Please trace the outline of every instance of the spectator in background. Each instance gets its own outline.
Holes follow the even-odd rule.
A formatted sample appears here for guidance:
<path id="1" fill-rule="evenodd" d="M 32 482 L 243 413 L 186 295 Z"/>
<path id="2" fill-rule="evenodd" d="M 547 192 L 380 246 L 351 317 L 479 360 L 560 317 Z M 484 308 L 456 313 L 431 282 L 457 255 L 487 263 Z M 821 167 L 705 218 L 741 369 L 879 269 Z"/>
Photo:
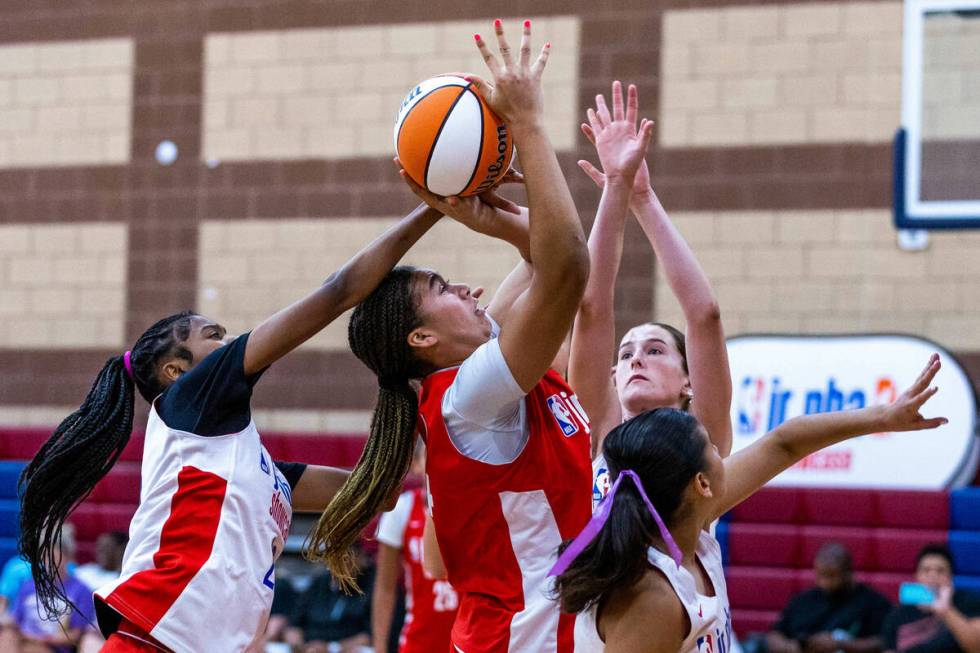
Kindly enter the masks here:
<path id="1" fill-rule="evenodd" d="M 331 574 L 323 574 L 315 579 L 307 590 L 298 597 L 290 622 L 290 626 L 283 639 L 304 653 L 359 653 L 370 644 L 370 616 L 371 596 L 370 591 L 374 584 L 374 567 L 362 550 L 358 548 L 360 574 L 357 579 L 358 586 L 365 589 L 365 594 L 346 595 L 336 583 Z"/>
<path id="2" fill-rule="evenodd" d="M 882 650 L 881 628 L 891 606 L 887 599 L 869 587 L 854 581 L 851 555 L 847 548 L 837 542 L 828 542 L 819 549 L 814 561 L 815 587 L 798 594 L 790 600 L 773 629 L 765 638 L 769 653 L 876 653 Z"/>
<path id="3" fill-rule="evenodd" d="M 33 579 L 29 579 L 23 584 L 11 610 L 12 625 L 3 632 L 6 639 L 2 642 L 4 651 L 11 650 L 23 653 L 71 653 L 87 631 L 92 630 L 95 617 L 92 590 L 68 572 L 68 567 L 74 558 L 76 546 L 71 530 L 63 529 L 57 561 L 58 576 L 64 585 L 66 595 L 74 605 L 74 610 L 65 605 L 61 616 L 49 618 L 41 613 Z"/>
<path id="4" fill-rule="evenodd" d="M 95 561 L 79 566 L 75 571 L 75 576 L 93 591 L 119 577 L 124 553 L 128 540 L 128 535 L 121 531 L 111 531 L 101 534 L 97 539 L 95 545 Z"/>
<path id="5" fill-rule="evenodd" d="M 953 587 L 953 575 L 954 565 L 951 552 L 945 545 L 935 544 L 924 547 L 918 555 L 915 572 L 915 581 L 930 588 L 937 599 L 931 604 L 919 606 L 913 605 L 902 605 L 895 608 L 886 619 L 883 632 L 885 649 L 888 653 L 980 653 L 980 595 Z"/>

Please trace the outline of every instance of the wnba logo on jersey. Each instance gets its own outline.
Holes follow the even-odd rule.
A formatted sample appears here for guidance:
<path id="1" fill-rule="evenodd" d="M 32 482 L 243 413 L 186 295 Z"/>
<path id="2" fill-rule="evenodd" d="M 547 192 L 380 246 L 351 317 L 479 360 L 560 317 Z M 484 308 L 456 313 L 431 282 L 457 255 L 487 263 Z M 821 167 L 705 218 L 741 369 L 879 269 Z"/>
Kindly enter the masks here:
<path id="1" fill-rule="evenodd" d="M 565 436 L 569 437 L 579 432 L 581 426 L 589 433 L 588 419 L 576 396 L 562 392 L 548 397 L 547 404 L 555 419 Z"/>

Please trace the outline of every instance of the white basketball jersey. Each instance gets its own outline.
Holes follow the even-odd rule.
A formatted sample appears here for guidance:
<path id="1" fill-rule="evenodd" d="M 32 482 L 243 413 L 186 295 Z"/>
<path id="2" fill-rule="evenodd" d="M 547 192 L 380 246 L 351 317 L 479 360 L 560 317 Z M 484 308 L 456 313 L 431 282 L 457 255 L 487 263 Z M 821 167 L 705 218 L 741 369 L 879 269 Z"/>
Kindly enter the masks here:
<path id="1" fill-rule="evenodd" d="M 210 437 L 169 429 L 151 406 L 144 445 L 140 504 L 132 522 L 120 578 L 95 592 L 102 631 L 114 629 L 112 609 L 178 653 L 206 651 L 216 653 L 246 651 L 265 628 L 273 597 L 275 561 L 282 551 L 291 521 L 291 489 L 261 442 L 253 421 L 240 433 Z"/>
<path id="2" fill-rule="evenodd" d="M 678 653 L 729 653 L 733 641 L 731 615 L 724 575 L 720 546 L 715 538 L 705 531 L 699 537 L 696 554 L 707 573 L 714 588 L 715 596 L 710 597 L 697 593 L 695 579 L 684 567 L 677 567 L 669 556 L 652 547 L 648 549 L 648 561 L 666 576 L 688 615 L 691 627 L 680 648 Z M 589 610 L 577 616 L 575 632 L 575 653 L 602 653 L 606 648 L 598 635 L 595 617 L 596 610 L 595 605 Z"/>

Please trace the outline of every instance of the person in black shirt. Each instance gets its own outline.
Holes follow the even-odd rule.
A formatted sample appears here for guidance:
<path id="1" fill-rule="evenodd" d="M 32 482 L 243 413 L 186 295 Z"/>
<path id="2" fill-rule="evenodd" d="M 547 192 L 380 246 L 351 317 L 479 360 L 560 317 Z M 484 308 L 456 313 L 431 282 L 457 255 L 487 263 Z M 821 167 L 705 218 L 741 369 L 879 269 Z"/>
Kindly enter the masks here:
<path id="1" fill-rule="evenodd" d="M 854 581 L 851 555 L 844 545 L 830 541 L 821 547 L 814 560 L 815 587 L 794 596 L 783 611 L 772 632 L 767 634 L 766 641 L 769 653 L 833 653 L 840 650 L 846 653 L 876 653 L 882 650 L 881 627 L 891 606 L 887 599 L 869 587 Z"/>
<path id="2" fill-rule="evenodd" d="M 980 595 L 962 590 L 953 588 L 953 558 L 948 548 L 941 544 L 927 545 L 918 555 L 915 574 L 915 582 L 928 586 L 936 596 L 936 600 L 930 605 L 902 605 L 895 608 L 886 619 L 883 632 L 886 653 L 980 653 Z"/>

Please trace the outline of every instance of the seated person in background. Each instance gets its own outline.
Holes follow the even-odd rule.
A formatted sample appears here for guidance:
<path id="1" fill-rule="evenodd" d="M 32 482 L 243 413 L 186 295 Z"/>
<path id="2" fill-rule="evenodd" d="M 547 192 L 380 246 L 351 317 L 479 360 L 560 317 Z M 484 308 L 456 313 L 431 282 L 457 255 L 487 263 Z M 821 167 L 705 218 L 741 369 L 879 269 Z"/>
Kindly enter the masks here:
<path id="1" fill-rule="evenodd" d="M 77 609 L 71 609 L 66 605 L 60 617 L 48 619 L 40 613 L 34 581 L 30 578 L 24 583 L 11 610 L 12 625 L 4 631 L 5 639 L 0 644 L 0 649 L 18 651 L 22 653 L 68 653 L 73 651 L 85 633 L 92 630 L 95 618 L 92 590 L 68 572 L 68 568 L 75 556 L 75 541 L 66 528 L 62 533 L 58 563 L 58 572 L 67 596 Z"/>
<path id="2" fill-rule="evenodd" d="M 846 653 L 876 653 L 882 650 L 881 628 L 891 606 L 887 599 L 869 587 L 854 581 L 851 555 L 847 548 L 837 542 L 827 542 L 819 549 L 814 561 L 815 587 L 798 594 L 791 599 L 766 639 L 769 653 L 833 653 L 840 650 Z"/>
<path id="3" fill-rule="evenodd" d="M 119 577 L 124 553 L 128 540 L 128 535 L 120 531 L 112 531 L 101 534 L 97 539 L 95 545 L 95 561 L 80 566 L 75 570 L 74 575 L 93 591 L 111 582 Z"/>
<path id="4" fill-rule="evenodd" d="M 357 579 L 358 586 L 364 589 L 366 593 L 350 595 L 344 593 L 334 580 L 332 574 L 323 574 L 314 579 L 310 587 L 298 597 L 284 640 L 304 653 L 353 653 L 361 651 L 370 644 L 371 623 L 370 618 L 371 596 L 370 591 L 374 584 L 374 565 L 359 547 L 359 565 L 360 573 Z"/>
<path id="5" fill-rule="evenodd" d="M 885 650 L 890 653 L 980 653 L 980 594 L 953 588 L 953 559 L 949 550 L 943 543 L 925 546 L 918 554 L 914 581 L 930 588 L 937 598 L 932 604 L 919 606 L 911 605 L 902 605 L 895 608 L 886 619 L 883 631 Z"/>

